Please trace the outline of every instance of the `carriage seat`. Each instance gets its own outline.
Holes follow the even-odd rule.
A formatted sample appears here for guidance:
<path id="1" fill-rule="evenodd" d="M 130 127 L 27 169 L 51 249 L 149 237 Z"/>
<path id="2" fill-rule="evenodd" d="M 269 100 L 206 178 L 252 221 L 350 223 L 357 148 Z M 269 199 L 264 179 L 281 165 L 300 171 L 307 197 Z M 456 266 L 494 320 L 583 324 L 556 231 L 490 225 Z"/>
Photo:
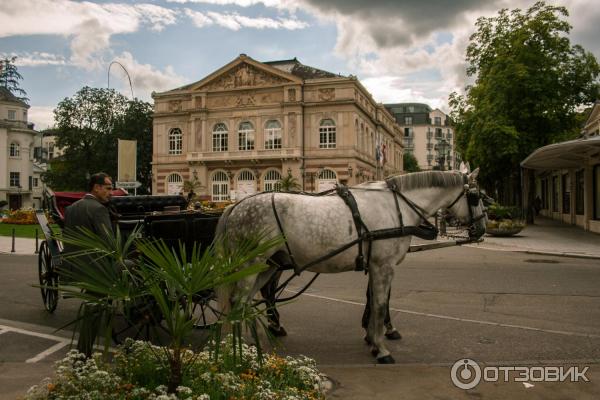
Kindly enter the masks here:
<path id="1" fill-rule="evenodd" d="M 110 201 L 111 205 L 116 208 L 116 211 L 124 217 L 136 215 L 143 215 L 147 213 L 158 211 L 163 211 L 172 207 L 179 207 L 179 209 L 185 209 L 187 206 L 187 201 L 184 196 L 176 195 L 143 195 L 141 196 L 132 196 L 112 197 Z"/>

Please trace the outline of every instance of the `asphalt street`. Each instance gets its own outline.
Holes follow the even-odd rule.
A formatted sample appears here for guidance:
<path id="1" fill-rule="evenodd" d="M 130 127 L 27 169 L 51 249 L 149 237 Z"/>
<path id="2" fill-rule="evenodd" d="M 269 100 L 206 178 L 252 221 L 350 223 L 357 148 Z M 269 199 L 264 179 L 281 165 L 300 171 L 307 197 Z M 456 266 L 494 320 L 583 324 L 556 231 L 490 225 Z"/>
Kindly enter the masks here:
<path id="1" fill-rule="evenodd" d="M 401 341 L 387 341 L 398 367 L 423 369 L 434 368 L 446 379 L 446 371 L 457 359 L 468 358 L 490 365 L 587 365 L 593 378 L 583 392 L 600 395 L 597 371 L 600 366 L 600 263 L 596 260 L 491 251 L 471 248 L 448 248 L 410 254 L 396 270 L 391 294 L 392 321 L 404 337 Z M 360 325 L 367 279 L 361 271 L 322 276 L 298 299 L 280 307 L 282 322 L 289 334 L 279 342 L 279 351 L 288 354 L 304 354 L 316 359 L 324 371 L 372 365 L 374 361 L 363 339 L 364 333 Z M 73 318 L 78 305 L 75 300 L 61 300 L 55 313 L 50 315 L 44 311 L 39 290 L 31 286 L 37 281 L 37 259 L 32 256 L 0 255 L 0 374 L 0 384 L 4 387 L 2 369 L 22 365 L 23 378 L 9 382 L 14 391 L 6 395 L 11 398 L 48 374 L 53 361 L 63 356 L 68 348 L 69 332 L 54 332 Z M 311 277 L 307 274 L 293 281 L 288 293 L 298 289 Z"/>

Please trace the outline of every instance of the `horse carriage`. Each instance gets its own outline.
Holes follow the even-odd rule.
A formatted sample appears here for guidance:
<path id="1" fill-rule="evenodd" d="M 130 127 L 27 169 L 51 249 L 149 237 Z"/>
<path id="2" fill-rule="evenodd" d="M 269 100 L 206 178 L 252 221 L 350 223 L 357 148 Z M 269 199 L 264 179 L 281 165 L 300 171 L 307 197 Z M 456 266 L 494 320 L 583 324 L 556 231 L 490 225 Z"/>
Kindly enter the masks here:
<path id="1" fill-rule="evenodd" d="M 209 303 L 215 299 L 216 290 L 210 290 L 199 299 L 205 322 L 204 307 L 218 316 L 219 312 L 227 313 L 235 302 L 256 302 L 255 295 L 260 291 L 266 304 L 270 327 L 275 334 L 285 335 L 274 304 L 301 295 L 320 273 L 363 271 L 368 274 L 367 304 L 363 318 L 363 326 L 367 332 L 365 339 L 379 363 L 394 363 L 393 359 L 382 338 L 399 338 L 389 319 L 388 299 L 394 267 L 400 264 L 408 252 L 478 242 L 485 232 L 485 211 L 476 182 L 477 170 L 472 173 L 466 167 L 460 171 L 431 171 L 392 177 L 382 181 L 364 183 L 350 188 L 342 186 L 320 194 L 270 192 L 251 195 L 229 207 L 221 214 L 208 214 L 201 212 L 163 210 L 168 202 L 173 201 L 176 208 L 184 205 L 185 201 L 181 196 L 161 196 L 113 197 L 111 201 L 121 215 L 118 223 L 125 231 L 143 223 L 143 235 L 175 242 L 182 240 L 188 245 L 199 242 L 205 245 L 210 244 L 214 238 L 228 236 L 239 238 L 250 237 L 258 231 L 267 232 L 265 240 L 284 237 L 283 245 L 271 248 L 260 260 L 269 266 L 266 270 L 218 291 L 220 311 L 216 311 Z M 48 311 L 55 310 L 58 297 L 55 289 L 57 282 L 56 268 L 60 263 L 60 244 L 51 234 L 43 213 L 38 213 L 47 238 L 40 247 L 40 283 L 45 306 Z M 429 220 L 441 209 L 446 209 L 464 227 L 467 236 L 458 240 L 411 246 L 411 235 L 430 240 L 437 238 L 438 230 Z M 307 285 L 290 298 L 281 298 L 286 285 L 296 276 L 305 271 L 316 273 Z M 285 269 L 293 272 L 281 285 L 279 281 Z M 154 210 L 159 202 L 162 210 Z"/>
<path id="2" fill-rule="evenodd" d="M 213 241 L 215 230 L 221 211 L 187 210 L 188 202 L 183 196 L 176 195 L 148 196 L 128 196 L 126 192 L 119 189 L 113 191 L 109 207 L 123 237 L 127 237 L 134 232 L 144 238 L 150 238 L 164 241 L 167 246 L 178 249 L 181 242 L 188 251 L 194 246 L 208 247 Z M 85 192 L 54 192 L 47 190 L 44 195 L 44 209 L 35 213 L 45 239 L 40 243 L 38 255 L 38 264 L 39 284 L 45 309 L 51 313 L 57 308 L 59 297 L 59 270 L 64 261 L 63 244 L 49 222 L 46 214 L 51 217 L 52 221 L 62 229 L 64 225 L 65 208 L 83 197 Z M 199 310 L 197 328 L 203 328 L 216 320 L 217 311 L 214 306 L 214 292 L 210 291 L 206 293 L 199 293 L 193 298 Z M 128 320 L 120 333 L 125 334 L 131 331 L 134 335 L 146 338 L 150 335 L 149 327 L 135 326 L 139 323 L 150 324 L 159 324 L 160 322 L 156 315 L 144 315 L 144 308 L 135 311 L 138 316 L 134 321 Z M 146 304 L 144 307 L 149 313 L 154 309 Z"/>

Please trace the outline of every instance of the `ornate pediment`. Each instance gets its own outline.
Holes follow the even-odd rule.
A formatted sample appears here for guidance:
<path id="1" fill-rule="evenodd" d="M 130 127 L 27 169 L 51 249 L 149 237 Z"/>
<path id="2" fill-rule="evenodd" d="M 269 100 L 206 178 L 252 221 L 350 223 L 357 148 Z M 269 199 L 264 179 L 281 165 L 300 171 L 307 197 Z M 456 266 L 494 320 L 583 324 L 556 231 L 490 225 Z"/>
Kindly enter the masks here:
<path id="1" fill-rule="evenodd" d="M 243 89 L 278 85 L 291 82 L 291 81 L 282 77 L 257 68 L 247 63 L 241 63 L 236 66 L 228 70 L 224 73 L 214 78 L 204 85 L 199 88 L 200 90 L 215 91 L 234 89 Z"/>

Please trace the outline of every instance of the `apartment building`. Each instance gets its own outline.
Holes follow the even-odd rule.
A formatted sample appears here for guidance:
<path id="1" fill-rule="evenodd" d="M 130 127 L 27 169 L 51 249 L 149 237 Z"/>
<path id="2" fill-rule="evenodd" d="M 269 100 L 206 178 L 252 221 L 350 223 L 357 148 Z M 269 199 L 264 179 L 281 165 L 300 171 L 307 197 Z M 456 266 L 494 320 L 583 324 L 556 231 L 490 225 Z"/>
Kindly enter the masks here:
<path id="1" fill-rule="evenodd" d="M 455 150 L 454 130 L 450 118 L 439 109 L 432 109 L 427 104 L 417 103 L 397 103 L 384 105 L 394 116 L 402 132 L 405 151 L 412 153 L 415 157 L 421 170 L 430 170 L 435 169 L 448 170 L 457 169 L 460 164 L 460 157 Z"/>
<path id="2" fill-rule="evenodd" d="M 35 164 L 34 151 L 39 133 L 33 129 L 33 124 L 28 123 L 28 105 L 17 98 L 6 88 L 0 87 L 0 200 L 7 200 L 9 209 L 18 209 L 24 207 L 37 207 L 41 205 L 41 183 L 40 176 L 42 169 Z"/>

